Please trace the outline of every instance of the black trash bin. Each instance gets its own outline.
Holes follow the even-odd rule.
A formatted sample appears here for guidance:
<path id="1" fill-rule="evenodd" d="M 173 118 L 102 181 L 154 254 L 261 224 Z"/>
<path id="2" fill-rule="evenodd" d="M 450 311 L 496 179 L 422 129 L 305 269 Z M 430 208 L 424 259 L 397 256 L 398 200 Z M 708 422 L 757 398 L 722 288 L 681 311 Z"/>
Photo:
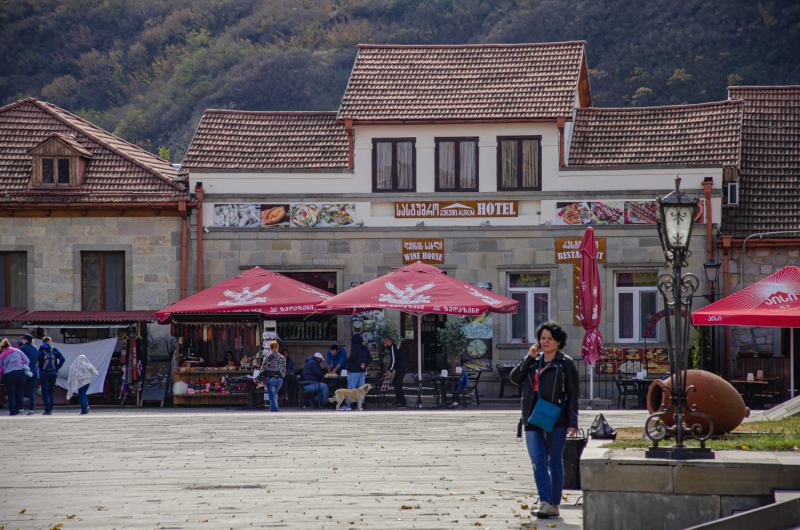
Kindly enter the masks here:
<path id="1" fill-rule="evenodd" d="M 564 489 L 581 490 L 580 467 L 580 458 L 587 443 L 585 432 L 582 428 L 576 438 L 567 437 L 564 453 L 563 465 L 564 471 Z"/>

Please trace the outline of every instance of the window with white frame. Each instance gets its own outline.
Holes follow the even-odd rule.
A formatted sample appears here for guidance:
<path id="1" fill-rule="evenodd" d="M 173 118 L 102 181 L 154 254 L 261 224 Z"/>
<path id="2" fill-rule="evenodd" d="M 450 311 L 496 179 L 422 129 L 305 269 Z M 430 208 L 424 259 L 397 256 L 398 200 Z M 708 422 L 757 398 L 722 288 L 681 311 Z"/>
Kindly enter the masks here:
<path id="1" fill-rule="evenodd" d="M 529 342 L 535 342 L 535 330 L 541 324 L 548 321 L 550 317 L 550 273 L 534 273 L 532 274 L 509 274 L 508 296 L 520 303 L 516 314 L 509 315 L 509 338 L 514 342 L 521 342 L 525 339 Z"/>
<path id="2" fill-rule="evenodd" d="M 658 326 L 648 332 L 647 324 L 652 316 L 658 312 L 657 272 L 633 272 L 631 273 L 616 273 L 615 278 L 615 313 L 614 318 L 615 341 L 622 343 L 644 342 L 646 336 L 648 341 L 658 342 Z"/>

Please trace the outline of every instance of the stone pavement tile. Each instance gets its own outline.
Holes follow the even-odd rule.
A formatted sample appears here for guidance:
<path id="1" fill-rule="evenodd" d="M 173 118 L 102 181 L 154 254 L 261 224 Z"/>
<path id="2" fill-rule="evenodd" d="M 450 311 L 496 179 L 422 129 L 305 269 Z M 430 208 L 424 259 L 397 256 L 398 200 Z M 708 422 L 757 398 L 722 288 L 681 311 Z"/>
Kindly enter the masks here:
<path id="1" fill-rule="evenodd" d="M 142 413 L 0 417 L 0 447 L 19 449 L 0 452 L 0 526 L 22 530 L 31 528 L 96 529 L 158 528 L 185 529 L 308 528 L 333 529 L 434 529 L 469 528 L 517 529 L 554 524 L 561 529 L 582 529 L 582 507 L 574 505 L 581 492 L 568 492 L 561 518 L 547 521 L 530 520 L 529 511 L 537 497 L 525 445 L 514 441 L 519 412 L 412 412 L 314 413 Z"/>

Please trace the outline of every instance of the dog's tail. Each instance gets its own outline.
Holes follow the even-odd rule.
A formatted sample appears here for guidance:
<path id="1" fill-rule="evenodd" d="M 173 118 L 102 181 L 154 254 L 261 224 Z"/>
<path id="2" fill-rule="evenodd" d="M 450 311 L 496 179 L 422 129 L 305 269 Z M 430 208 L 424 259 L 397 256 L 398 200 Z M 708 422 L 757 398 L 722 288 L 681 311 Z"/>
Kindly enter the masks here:
<path id="1" fill-rule="evenodd" d="M 328 399 L 329 402 L 335 402 L 338 400 L 334 397 Z"/>

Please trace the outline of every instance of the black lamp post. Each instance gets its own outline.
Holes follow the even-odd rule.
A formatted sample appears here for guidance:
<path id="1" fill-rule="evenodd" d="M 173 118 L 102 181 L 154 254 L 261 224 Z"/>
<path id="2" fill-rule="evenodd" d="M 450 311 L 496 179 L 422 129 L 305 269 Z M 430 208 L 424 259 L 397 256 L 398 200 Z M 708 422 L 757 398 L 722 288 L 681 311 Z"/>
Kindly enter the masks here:
<path id="1" fill-rule="evenodd" d="M 718 279 L 718 275 L 722 264 L 717 262 L 712 258 L 709 262 L 704 264 L 704 268 L 709 285 L 709 293 L 707 296 L 709 303 L 715 303 L 716 287 Z M 720 368 L 717 356 L 715 334 L 716 336 L 716 326 L 711 326 L 709 330 L 710 331 L 711 345 L 710 343 L 711 352 L 712 366 L 717 373 L 720 373 Z"/>
<path id="2" fill-rule="evenodd" d="M 662 407 L 647 419 L 645 429 L 647 435 L 653 442 L 653 446 L 646 453 L 646 458 L 679 459 L 713 459 L 715 454 L 705 447 L 705 442 L 713 432 L 713 423 L 707 416 L 696 411 L 696 406 L 689 407 L 687 400 L 687 392 L 697 390 L 692 386 L 686 387 L 688 352 L 687 347 L 692 297 L 699 285 L 699 279 L 693 274 L 682 274 L 682 268 L 688 265 L 686 261 L 691 254 L 689 246 L 694 221 L 698 208 L 698 201 L 679 191 L 680 179 L 677 178 L 675 191 L 658 200 L 659 214 L 658 233 L 667 261 L 673 268 L 673 275 L 663 274 L 658 278 L 658 288 L 664 301 L 667 332 L 669 367 L 671 374 L 670 395 L 668 400 L 662 400 Z M 710 430 L 704 437 L 699 434 L 702 428 L 699 424 L 684 426 L 685 415 L 687 411 L 706 420 Z M 687 436 L 700 441 L 701 448 L 689 448 L 684 445 L 684 440 Z M 659 447 L 659 442 L 665 439 L 668 434 L 675 438 L 675 447 Z M 661 419 L 671 417 L 673 421 L 670 428 Z"/>

